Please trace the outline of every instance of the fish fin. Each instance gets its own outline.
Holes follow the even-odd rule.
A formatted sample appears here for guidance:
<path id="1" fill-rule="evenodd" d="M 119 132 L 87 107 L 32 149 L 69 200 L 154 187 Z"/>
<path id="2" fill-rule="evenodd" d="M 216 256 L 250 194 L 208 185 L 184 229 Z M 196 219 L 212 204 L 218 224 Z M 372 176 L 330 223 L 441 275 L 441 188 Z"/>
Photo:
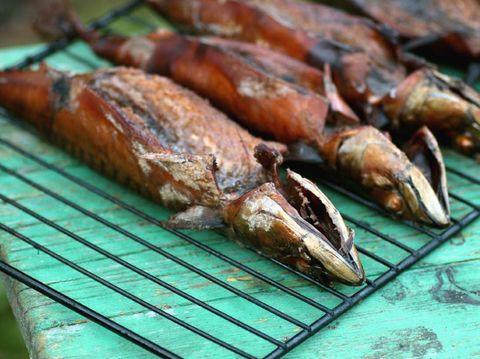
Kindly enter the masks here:
<path id="1" fill-rule="evenodd" d="M 273 141 L 264 141 L 264 144 L 273 149 L 279 152 L 282 156 L 287 154 L 288 152 L 288 148 L 285 144 Z"/>
<path id="2" fill-rule="evenodd" d="M 193 155 L 186 153 L 161 153 L 157 152 L 149 153 L 147 152 L 138 156 L 148 163 L 153 168 L 157 168 L 161 169 L 162 173 L 167 174 L 172 177 L 171 182 L 178 191 L 183 192 L 193 199 L 192 204 L 199 204 L 207 206 L 216 206 L 224 195 L 218 184 L 216 174 L 218 169 L 215 157 L 212 155 Z M 185 175 L 181 176 L 182 173 L 188 173 L 188 176 Z"/>
<path id="3" fill-rule="evenodd" d="M 170 217 L 166 224 L 167 227 L 177 229 L 196 229 L 200 230 L 207 229 L 216 229 L 225 227 L 224 221 L 218 210 L 213 208 L 197 205 L 199 206 L 193 206 L 182 212 L 176 214 Z"/>
<path id="4" fill-rule="evenodd" d="M 415 133 L 407 144 L 406 144 L 404 149 L 407 156 L 413 164 L 415 164 L 425 176 L 432 186 L 446 212 L 450 215 L 449 201 L 447 183 L 446 172 L 442 154 L 440 148 L 436 139 L 427 127 L 425 125 Z"/>
<path id="5" fill-rule="evenodd" d="M 324 69 L 324 74 L 323 83 L 324 81 L 325 94 L 330 104 L 330 113 L 327 119 L 330 125 L 341 126 L 354 126 L 360 124 L 360 120 L 358 117 L 340 95 L 336 86 L 333 81 L 332 76 L 331 68 L 329 64 L 325 64 Z"/>
<path id="6" fill-rule="evenodd" d="M 265 169 L 270 175 L 276 187 L 279 189 L 282 187 L 278 171 L 278 167 L 283 163 L 283 157 L 281 153 L 277 150 L 273 148 L 268 146 L 267 144 L 261 143 L 255 147 L 254 151 L 254 155 L 257 160 Z"/>

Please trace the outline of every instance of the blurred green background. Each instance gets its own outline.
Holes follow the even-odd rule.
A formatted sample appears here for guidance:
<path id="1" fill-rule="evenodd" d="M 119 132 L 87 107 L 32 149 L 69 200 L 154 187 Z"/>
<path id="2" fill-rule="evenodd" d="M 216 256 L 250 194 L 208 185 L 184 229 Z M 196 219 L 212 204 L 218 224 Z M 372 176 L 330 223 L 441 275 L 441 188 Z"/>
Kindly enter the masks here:
<path id="1" fill-rule="evenodd" d="M 30 44 L 42 41 L 42 39 L 36 35 L 31 26 L 33 20 L 39 9 L 43 8 L 50 3 L 57 3 L 62 0 L 0 0 L 0 34 L 0 47 Z M 74 7 L 80 14 L 83 20 L 87 20 L 101 15 L 111 8 L 124 3 L 128 2 L 128 0 L 70 0 Z"/>
<path id="2" fill-rule="evenodd" d="M 0 284 L 0 359 L 19 359 L 28 358 L 28 354 L 25 347 L 24 343 L 10 308 L 4 289 L 3 284 Z"/>
<path id="3" fill-rule="evenodd" d="M 31 23 L 40 8 L 52 1 L 46 0 L 0 0 L 0 43 L 0 47 L 6 47 L 36 43 L 42 41 L 32 30 Z M 23 359 L 29 357 L 22 337 L 10 308 L 6 295 L 2 280 L 0 280 L 0 359 Z M 127 0 L 72 0 L 71 2 L 78 11 L 84 20 L 88 20 L 103 14 L 109 9 L 119 4 L 127 2 Z"/>

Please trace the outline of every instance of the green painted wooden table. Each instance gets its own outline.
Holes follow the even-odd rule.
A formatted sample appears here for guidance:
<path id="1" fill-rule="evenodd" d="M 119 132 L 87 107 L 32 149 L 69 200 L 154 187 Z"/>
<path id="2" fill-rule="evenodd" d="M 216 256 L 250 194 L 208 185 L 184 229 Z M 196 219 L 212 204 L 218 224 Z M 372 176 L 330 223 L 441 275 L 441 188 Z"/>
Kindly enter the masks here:
<path id="1" fill-rule="evenodd" d="M 292 358 L 381 358 L 480 357 L 480 221 L 477 221 L 395 280 L 365 300 L 318 334 L 287 355 Z M 244 322 L 280 340 L 292 337 L 301 329 L 220 287 L 54 199 L 23 181 L 0 170 L 0 193 L 142 269 Z M 177 256 L 224 282 L 306 323 L 322 315 L 321 311 L 216 258 L 104 199 L 97 196 L 0 143 L 0 164 L 32 181 L 49 189 Z M 182 356 L 193 358 L 215 358 L 232 357 L 231 353 L 117 294 L 2 231 L 0 235 L 0 258 L 118 322 Z M 0 222 L 7 225 L 172 315 L 204 330 L 257 356 L 267 355 L 275 346 L 207 312 L 199 307 L 93 251 L 9 204 L 0 202 Z M 6 277 L 2 277 L 32 358 L 148 358 L 151 354 L 28 288 Z M 65 153 L 42 140 L 33 133 L 0 116 L 0 139 L 5 139 L 76 176 L 87 181 L 158 219 L 166 219 L 168 212 L 92 171 Z M 186 232 L 198 240 L 314 300 L 332 307 L 339 302 L 328 293 L 212 232 Z M 376 227 L 415 248 L 422 247 L 427 237 L 324 188 L 340 210 Z M 76 43 L 68 47 L 67 52 L 49 57 L 48 62 L 61 69 L 87 71 L 90 65 L 108 66 L 92 54 L 84 44 Z M 356 227 L 358 244 L 395 263 L 406 253 Z M 480 188 L 473 189 L 457 175 L 449 175 L 449 185 L 454 192 L 480 206 Z M 446 149 L 445 157 L 448 164 L 480 179 L 480 165 Z M 0 51 L 0 65 L 6 66 L 39 49 L 40 45 Z M 363 256 L 369 279 L 378 276 L 386 268 Z M 453 215 L 459 218 L 469 210 L 461 203 L 452 199 Z M 76 55 L 89 58 L 89 65 L 79 61 Z M 344 293 L 353 292 L 348 287 L 337 286 Z"/>

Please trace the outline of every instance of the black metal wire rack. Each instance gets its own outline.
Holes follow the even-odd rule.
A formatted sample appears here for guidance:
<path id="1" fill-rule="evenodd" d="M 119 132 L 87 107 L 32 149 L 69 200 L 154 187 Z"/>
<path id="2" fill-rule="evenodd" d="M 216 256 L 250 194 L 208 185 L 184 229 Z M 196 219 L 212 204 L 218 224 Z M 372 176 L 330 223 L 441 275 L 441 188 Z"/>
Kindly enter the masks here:
<path id="1" fill-rule="evenodd" d="M 263 340 L 272 344 L 274 348 L 265 358 L 278 358 L 302 343 L 354 306 L 456 234 L 480 216 L 479 206 L 455 193 L 450 193 L 451 198 L 469 209 L 459 218 L 454 218 L 452 226 L 440 231 L 434 230 L 405 221 L 403 225 L 415 232 L 421 233 L 429 239 L 421 246 L 415 249 L 373 226 L 348 214 L 343 214 L 347 221 L 373 236 L 402 250 L 406 254 L 394 263 L 383 256 L 360 246 L 359 250 L 362 255 L 382 265 L 386 269 L 374 279 L 369 278 L 364 286 L 347 293 L 341 289 L 328 287 L 274 260 L 264 257 L 264 261 L 272 261 L 282 270 L 290 272 L 336 298 L 339 303 L 332 307 L 305 295 L 293 288 L 183 233 L 165 228 L 159 220 L 110 194 L 91 183 L 43 159 L 39 156 L 0 136 L 0 145 L 79 186 L 95 195 L 172 234 L 189 244 L 271 286 L 277 290 L 318 309 L 323 314 L 308 323 L 298 319 L 242 290 L 172 254 L 168 251 L 134 234 L 125 227 L 114 223 L 70 200 L 53 190 L 45 187 L 21 174 L 0 164 L 0 173 L 13 177 L 86 216 L 154 252 L 260 308 L 300 328 L 298 333 L 286 340 L 274 337 L 232 316 L 143 270 L 124 259 L 92 243 L 75 233 L 23 205 L 0 191 L 0 200 L 31 216 L 39 221 L 161 287 L 165 288 L 177 295 Z M 175 358 L 179 356 L 164 347 L 165 343 L 157 343 L 111 319 L 9 264 L 0 260 L 0 271 L 130 341 L 158 356 Z M 196 334 L 206 340 L 212 342 L 241 357 L 252 358 L 252 354 L 176 317 L 86 269 L 16 230 L 0 222 L 0 229 L 126 298 Z M 155 26 L 133 15 L 132 11 L 142 5 L 143 1 L 136 0 L 89 24 L 92 28 L 106 29 L 109 24 L 120 18 L 152 30 Z M 14 68 L 23 68 L 39 62 L 51 55 L 63 51 L 73 39 L 62 39 L 49 45 L 45 49 L 15 65 Z M 325 185 L 360 204 L 381 212 L 374 204 L 330 182 L 323 180 Z M 470 185 L 480 187 L 480 180 L 449 167 L 448 174 L 457 176 Z"/>

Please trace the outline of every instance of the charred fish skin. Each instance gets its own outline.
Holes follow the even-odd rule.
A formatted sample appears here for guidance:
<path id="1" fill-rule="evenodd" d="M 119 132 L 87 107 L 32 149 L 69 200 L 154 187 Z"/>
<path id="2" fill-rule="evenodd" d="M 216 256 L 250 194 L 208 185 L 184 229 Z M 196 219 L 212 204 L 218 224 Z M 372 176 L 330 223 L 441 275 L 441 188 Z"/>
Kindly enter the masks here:
<path id="1" fill-rule="evenodd" d="M 429 0 L 420 2 L 411 0 L 390 0 L 384 1 L 372 0 L 349 0 L 362 12 L 379 22 L 388 26 L 393 29 L 406 39 L 432 39 L 425 42 L 442 51 L 453 50 L 459 55 L 472 59 L 480 60 L 480 3 L 475 0 L 466 0 L 459 2 L 444 0 Z"/>
<path id="2" fill-rule="evenodd" d="M 197 0 L 193 1 L 149 0 L 150 5 L 161 14 L 173 21 L 190 27 L 201 33 L 217 34 L 213 29 L 233 26 L 237 31 L 230 33 L 223 31 L 221 36 L 243 40 L 272 48 L 300 60 L 322 68 L 326 63 L 332 67 L 334 81 L 341 94 L 353 108 L 374 124 L 388 127 L 391 112 L 403 112 L 408 116 L 416 113 L 405 113 L 410 109 L 402 107 L 403 101 L 393 101 L 396 108 L 392 109 L 392 103 L 389 99 L 406 82 L 421 81 L 422 76 L 417 76 L 416 72 L 410 73 L 413 68 L 424 72 L 427 78 L 433 70 L 423 63 L 412 61 L 402 52 L 398 44 L 377 26 L 367 19 L 347 14 L 339 10 L 321 4 L 289 0 Z M 456 144 L 465 152 L 475 152 L 476 146 L 472 142 L 479 143 L 480 136 L 476 130 L 461 132 L 465 128 L 471 128 L 472 112 L 478 112 L 479 107 L 476 101 L 462 95 L 464 101 L 468 102 L 469 106 L 464 106 L 465 110 L 456 116 L 461 120 L 452 122 L 451 126 L 459 124 L 448 141 Z M 436 104 L 442 107 L 448 107 L 451 103 L 449 96 L 452 88 L 446 86 L 445 101 L 440 97 Z M 428 123 L 431 114 L 423 110 L 416 129 Z M 268 21 L 255 21 L 264 18 L 276 24 L 267 29 L 265 25 Z M 435 87 L 430 89 L 432 97 L 442 92 Z M 389 103 L 390 111 L 383 111 L 384 103 Z M 437 123 L 430 129 L 435 130 L 441 125 Z M 472 88 L 466 92 L 473 93 Z M 460 87 L 456 83 L 455 90 Z M 250 14 L 248 18 L 244 14 Z"/>
<path id="3" fill-rule="evenodd" d="M 255 160 L 255 150 L 263 141 L 251 135 L 196 95 L 164 78 L 148 75 L 138 70 L 123 68 L 100 70 L 90 74 L 70 75 L 43 66 L 40 70 L 0 72 L 0 105 L 23 117 L 51 139 L 63 145 L 95 167 L 140 187 L 146 196 L 176 211 L 185 210 L 176 224 L 194 223 L 194 228 L 210 228 L 222 225 L 242 243 L 292 264 L 284 258 L 301 258 L 304 265 L 296 268 L 321 279 L 325 276 L 353 285 L 361 285 L 365 276 L 350 237 L 342 248 L 349 248 L 348 252 L 336 248 L 329 241 L 338 242 L 327 237 L 320 226 L 314 227 L 285 199 L 281 189 L 270 183 L 271 174 Z M 279 199 L 275 214 L 281 215 L 281 219 L 267 218 L 263 223 L 282 232 L 285 246 L 277 247 L 273 232 L 258 230 L 247 224 L 257 221 L 244 212 L 239 218 L 229 208 L 254 206 L 261 214 L 271 209 L 269 197 Z M 269 143 L 263 147 L 280 155 L 286 149 L 282 144 Z M 308 257 L 300 256 L 303 247 L 312 248 Z M 323 214 L 324 204 L 318 209 L 309 209 Z M 308 243 L 302 242 L 303 236 L 308 234 Z M 250 216 L 256 216 L 258 211 L 251 211 Z M 267 188 L 266 195 L 257 195 Z M 257 245 L 258 237 L 265 241 Z"/>
<path id="4" fill-rule="evenodd" d="M 276 140 L 289 143 L 300 137 L 320 135 L 329 111 L 329 103 L 324 97 L 313 93 L 307 93 L 283 80 L 267 73 L 257 66 L 251 64 L 243 57 L 230 51 L 226 50 L 219 45 L 212 45 L 193 38 L 185 38 L 175 34 L 163 34 L 173 41 L 185 43 L 182 54 L 171 62 L 167 74 L 178 82 L 211 100 L 216 105 L 229 113 L 242 120 L 242 124 L 261 133 L 271 135 L 272 131 L 277 131 Z M 147 70 L 154 72 L 163 71 L 156 65 L 157 59 L 161 62 L 173 53 L 160 42 Z M 289 125 L 292 120 L 297 126 L 293 127 Z"/>
<path id="5" fill-rule="evenodd" d="M 326 118 L 327 123 L 339 125 L 356 125 L 360 123 L 360 119 L 358 117 L 340 95 L 336 86 L 332 81 L 331 70 L 329 66 L 325 66 L 322 70 L 316 68 L 278 52 L 249 43 L 216 37 L 202 37 L 198 38 L 202 43 L 214 46 L 220 51 L 236 58 L 240 60 L 251 68 L 256 69 L 265 75 L 279 79 L 292 85 L 297 88 L 310 90 L 311 93 L 320 95 L 328 100 L 329 112 Z M 306 96 L 307 92 L 300 90 Z"/>
<path id="6" fill-rule="evenodd" d="M 276 47 L 283 52 L 295 58 L 303 59 L 308 53 L 308 45 L 313 46 L 316 41 L 312 40 L 305 31 L 298 29 L 293 29 L 244 1 L 200 0 L 181 0 L 177 1 L 163 0 L 148 0 L 147 3 L 155 10 L 172 21 L 200 34 L 207 34 L 221 37 L 230 38 Z"/>

